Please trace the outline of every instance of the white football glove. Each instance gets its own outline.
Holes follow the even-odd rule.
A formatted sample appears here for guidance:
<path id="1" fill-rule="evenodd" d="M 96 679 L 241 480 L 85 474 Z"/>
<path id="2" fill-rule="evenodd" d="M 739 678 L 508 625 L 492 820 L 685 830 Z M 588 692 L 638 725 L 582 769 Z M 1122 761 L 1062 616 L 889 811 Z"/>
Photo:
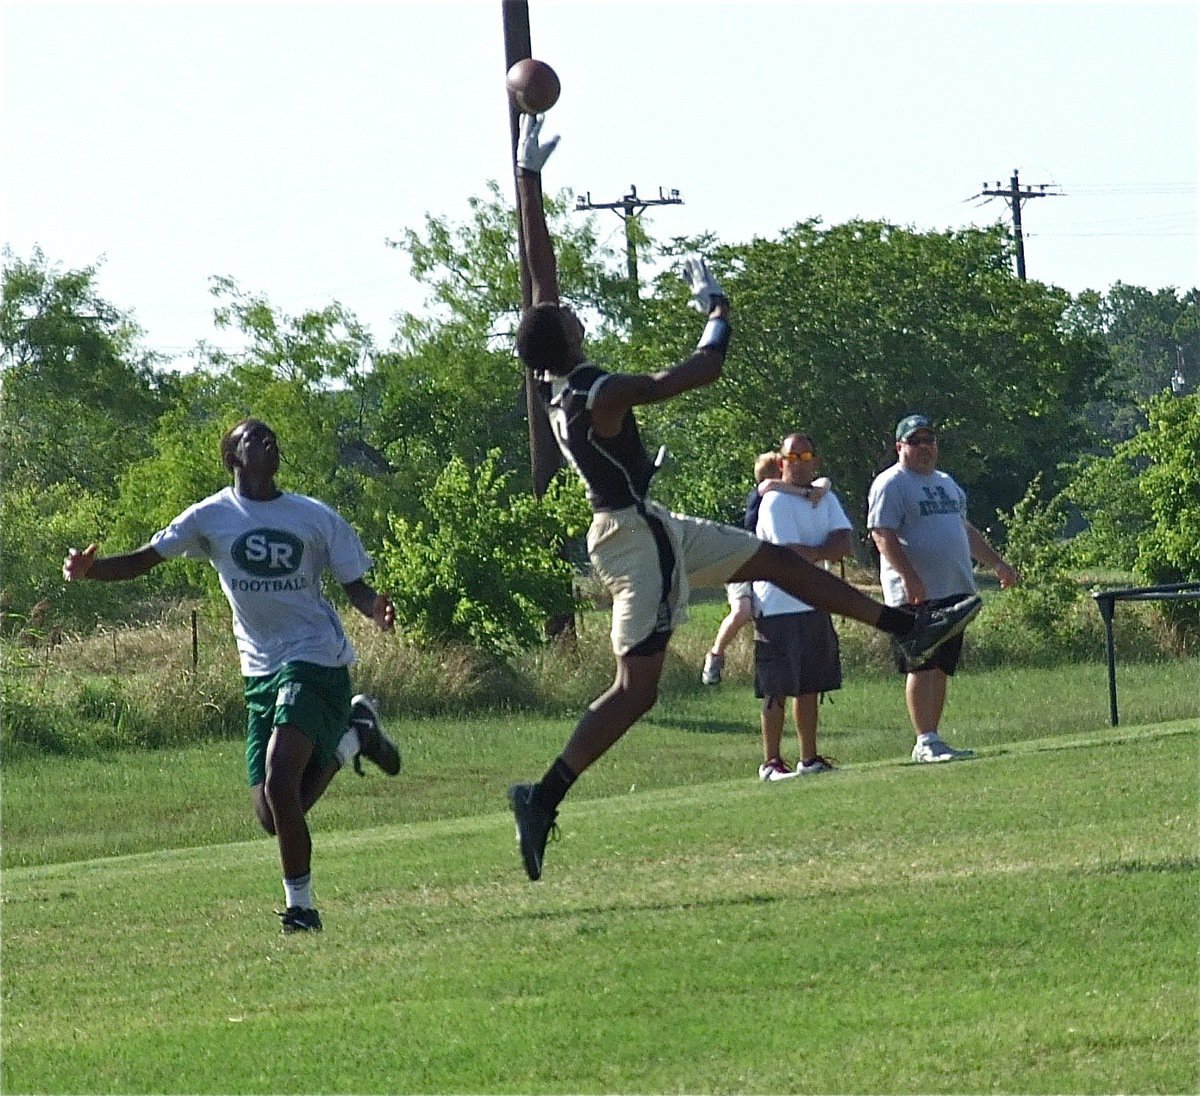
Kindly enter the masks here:
<path id="1" fill-rule="evenodd" d="M 689 305 L 707 316 L 715 305 L 715 298 L 725 298 L 726 294 L 709 269 L 706 262 L 702 257 L 697 256 L 684 259 L 682 274 L 690 289 L 692 296 Z"/>
<path id="2" fill-rule="evenodd" d="M 523 114 L 521 118 L 516 157 L 516 163 L 521 169 L 534 173 L 540 173 L 545 163 L 558 144 L 560 138 L 557 134 L 543 144 L 539 143 L 539 137 L 544 117 L 539 115 Z"/>

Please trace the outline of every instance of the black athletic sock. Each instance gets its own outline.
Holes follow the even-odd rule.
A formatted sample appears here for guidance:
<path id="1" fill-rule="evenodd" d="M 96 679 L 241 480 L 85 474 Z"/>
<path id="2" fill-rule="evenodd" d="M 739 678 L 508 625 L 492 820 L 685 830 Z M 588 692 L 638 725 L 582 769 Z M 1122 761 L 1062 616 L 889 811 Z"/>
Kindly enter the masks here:
<path id="1" fill-rule="evenodd" d="M 886 633 L 897 636 L 907 635 L 914 627 L 916 620 L 916 615 L 910 610 L 897 607 L 885 606 L 882 611 L 877 626 Z"/>
<path id="2" fill-rule="evenodd" d="M 577 776 L 559 756 L 536 787 L 535 794 L 538 800 L 547 811 L 554 811 L 565 797 Z"/>

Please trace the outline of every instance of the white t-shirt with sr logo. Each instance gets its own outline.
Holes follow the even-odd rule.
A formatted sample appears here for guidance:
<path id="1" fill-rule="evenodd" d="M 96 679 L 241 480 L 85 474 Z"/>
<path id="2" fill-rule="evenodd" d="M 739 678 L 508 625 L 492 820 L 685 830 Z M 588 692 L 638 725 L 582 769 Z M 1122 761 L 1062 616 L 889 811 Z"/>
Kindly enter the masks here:
<path id="1" fill-rule="evenodd" d="M 289 662 L 304 661 L 326 666 L 349 665 L 356 660 L 337 613 L 322 592 L 321 579 L 327 569 L 339 584 L 362 579 L 372 563 L 353 528 L 331 508 L 318 500 L 286 492 L 269 502 L 247 499 L 229 487 L 191 506 L 151 538 L 151 544 L 162 557 L 206 558 L 219 574 L 221 585 L 233 611 L 233 627 L 244 677 L 272 674 Z"/>

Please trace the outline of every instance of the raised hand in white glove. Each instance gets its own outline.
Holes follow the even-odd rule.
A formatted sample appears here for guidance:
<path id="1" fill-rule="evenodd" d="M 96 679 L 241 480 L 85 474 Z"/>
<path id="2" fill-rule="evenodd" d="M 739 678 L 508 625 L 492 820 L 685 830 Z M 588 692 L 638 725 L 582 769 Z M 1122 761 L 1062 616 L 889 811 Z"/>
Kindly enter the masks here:
<path id="1" fill-rule="evenodd" d="M 706 315 L 711 312 L 716 302 L 716 298 L 726 298 L 725 292 L 712 274 L 703 258 L 697 256 L 684 259 L 682 274 L 688 284 L 692 295 L 689 305 Z"/>
<path id="2" fill-rule="evenodd" d="M 521 169 L 534 173 L 540 173 L 545 163 L 558 144 L 560 138 L 557 134 L 543 144 L 538 142 L 544 117 L 539 115 L 523 114 L 521 118 L 516 157 L 517 164 Z"/>

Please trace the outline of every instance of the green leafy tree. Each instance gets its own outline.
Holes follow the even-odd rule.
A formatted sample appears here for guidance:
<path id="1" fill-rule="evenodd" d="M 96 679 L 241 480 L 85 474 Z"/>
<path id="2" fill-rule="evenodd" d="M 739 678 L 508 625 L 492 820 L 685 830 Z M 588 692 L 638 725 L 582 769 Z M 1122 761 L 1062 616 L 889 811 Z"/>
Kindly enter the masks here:
<path id="1" fill-rule="evenodd" d="M 1080 295 L 1072 312 L 1074 321 L 1103 339 L 1109 360 L 1102 378 L 1102 393 L 1087 405 L 1088 421 L 1102 438 L 1116 442 L 1130 439 L 1147 425 L 1145 405 L 1153 398 L 1171 390 L 1171 378 L 1178 369 L 1189 391 L 1195 392 L 1200 385 L 1200 290 L 1190 289 L 1183 293 L 1171 288 L 1153 290 L 1117 282 L 1106 295 L 1090 291 Z"/>
<path id="2" fill-rule="evenodd" d="M 1076 539 L 1082 559 L 1094 564 L 1132 568 L 1141 581 L 1153 585 L 1200 581 L 1200 404 L 1200 393 L 1184 397 L 1160 396 L 1146 403 L 1147 428 L 1115 447 L 1110 457 L 1084 461 L 1067 492 L 1089 521 L 1089 529 Z M 1166 616 L 1192 630 L 1200 629 L 1200 613 L 1195 604 L 1182 603 L 1165 608 Z"/>
<path id="3" fill-rule="evenodd" d="M 139 347 L 140 332 L 129 316 L 96 293 L 94 267 L 66 272 L 51 264 L 39 249 L 26 261 L 5 250 L 0 307 L 0 377 L 3 387 L 3 415 L 0 423 L 3 469 L 0 502 L 2 513 L 4 567 L 0 597 L 8 626 L 25 627 L 36 616 L 52 626 L 90 624 L 118 602 L 110 593 L 92 591 L 72 599 L 64 598 L 60 567 L 66 547 L 104 534 L 111 526 L 120 477 L 130 464 L 149 452 L 156 422 L 179 392 L 174 378 L 155 373 L 155 357 Z"/>
<path id="4" fill-rule="evenodd" d="M 113 492 L 118 475 L 129 462 L 148 451 L 148 437 L 153 424 L 175 394 L 172 378 L 155 372 L 156 356 L 139 348 L 140 330 L 128 315 L 100 297 L 95 288 L 95 267 L 65 272 L 50 264 L 39 249 L 29 260 L 18 259 L 6 249 L 0 305 L 0 367 L 2 371 L 4 412 L 0 430 L 6 482 L 45 486 L 73 482 L 85 490 L 107 494 Z"/>
<path id="5" fill-rule="evenodd" d="M 469 199 L 470 218 L 460 223 L 428 216 L 421 231 L 409 230 L 391 244 L 407 254 L 414 278 L 429 290 L 428 308 L 420 315 L 402 313 L 391 351 L 378 359 L 377 371 L 387 436 L 381 446 L 396 463 L 428 462 L 425 469 L 434 475 L 453 454 L 472 464 L 498 448 L 501 467 L 518 475 L 518 482 L 529 483 L 528 425 L 521 364 L 514 356 L 513 339 L 521 308 L 520 273 L 516 254 L 516 213 L 493 180 L 485 196 Z M 545 201 L 555 242 L 562 293 L 588 320 L 594 336 L 603 343 L 629 321 L 629 303 L 622 277 L 613 273 L 613 253 L 599 242 L 594 218 L 571 218 L 572 196 L 565 192 Z"/>
<path id="6" fill-rule="evenodd" d="M 894 459 L 893 426 L 904 413 L 920 409 L 938 420 L 943 463 L 970 491 L 976 516 L 1012 507 L 1038 470 L 1053 478 L 1060 462 L 1074 455 L 1083 433 L 1079 411 L 1092 390 L 1105 358 L 1096 335 L 1069 327 L 1064 318 L 1071 299 L 1060 290 L 1012 277 L 1007 237 L 999 228 L 919 233 L 882 223 L 855 221 L 827 228 L 808 220 L 773 238 L 711 249 L 712 259 L 735 303 L 735 336 L 723 379 L 716 385 L 647 414 L 647 425 L 677 456 L 669 488 L 679 505 L 731 518 L 739 512 L 753 457 L 796 428 L 812 432 L 850 513 L 861 512 L 869 480 Z M 662 357 L 677 356 L 694 336 L 675 277 L 659 279 L 655 324 L 647 326 L 675 347 Z"/>

